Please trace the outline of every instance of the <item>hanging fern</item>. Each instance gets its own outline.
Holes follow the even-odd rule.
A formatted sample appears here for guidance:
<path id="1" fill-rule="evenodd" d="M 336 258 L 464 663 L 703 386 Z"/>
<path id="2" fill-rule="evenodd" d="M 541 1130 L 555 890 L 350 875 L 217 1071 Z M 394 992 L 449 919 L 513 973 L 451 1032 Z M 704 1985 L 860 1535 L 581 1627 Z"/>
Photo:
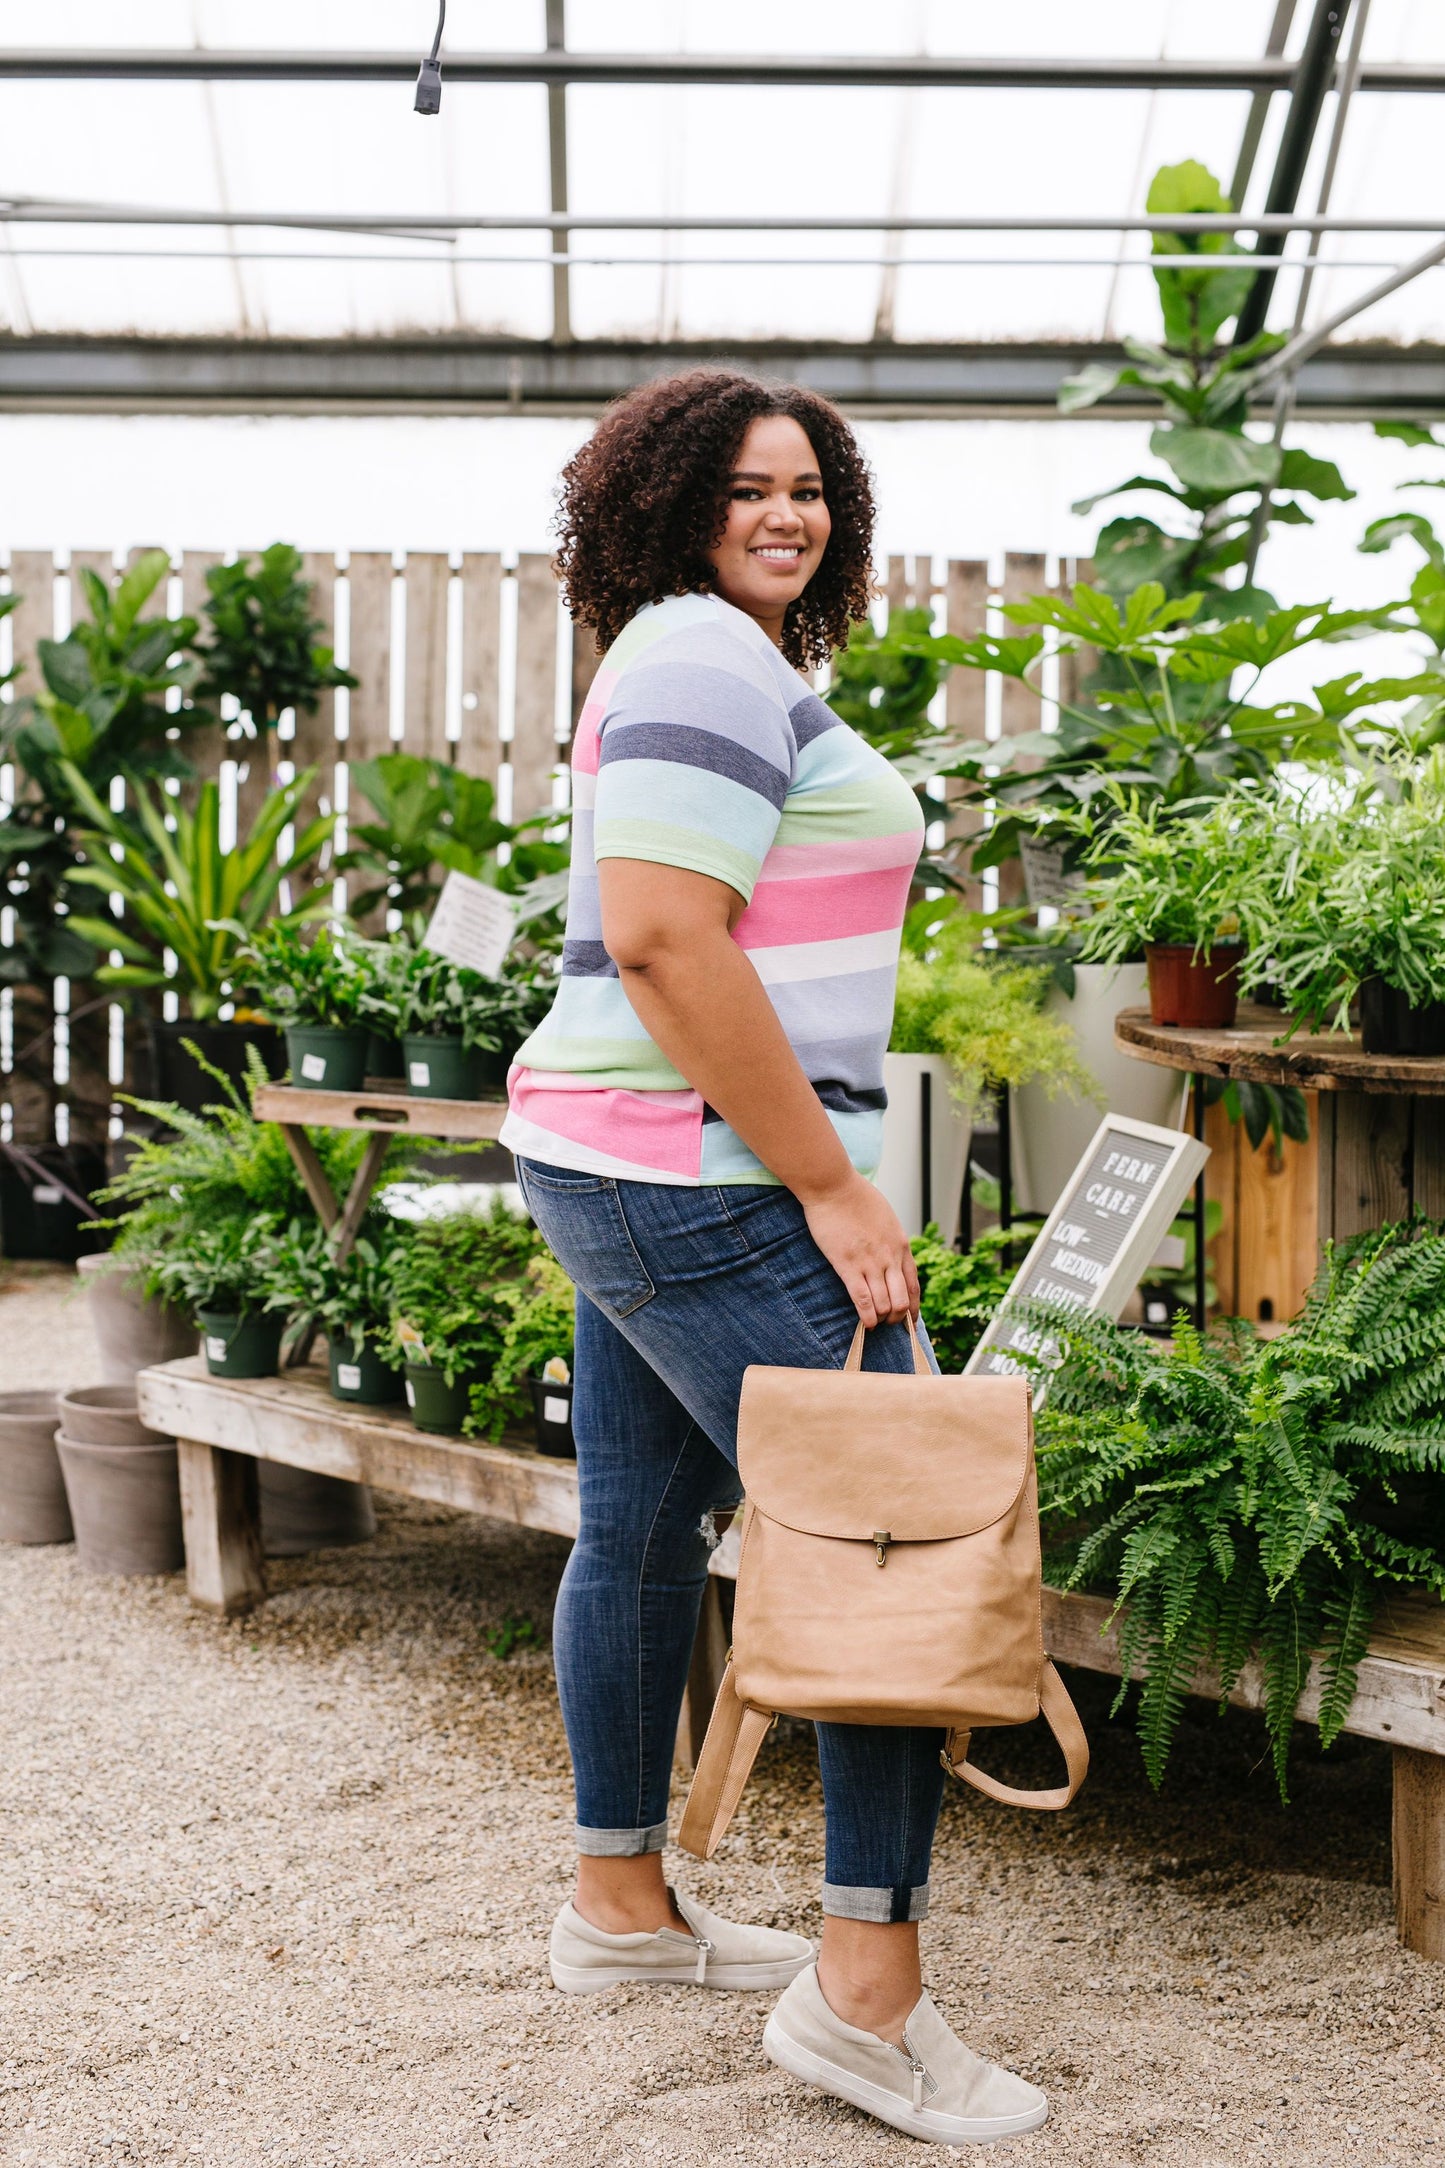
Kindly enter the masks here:
<path id="1" fill-rule="evenodd" d="M 1200 1669 L 1218 1672 L 1222 1707 L 1247 1661 L 1259 1659 L 1275 1777 L 1287 1797 L 1287 1756 L 1295 1712 L 1315 1656 L 1322 1668 L 1319 1738 L 1329 1747 L 1346 1722 L 1381 1585 L 1421 1583 L 1445 1599 L 1445 1227 L 1414 1219 L 1330 1247 L 1302 1316 L 1268 1342 L 1238 1321 L 1205 1339 L 1182 1317 L 1168 1350 L 1108 1321 L 1040 1308 L 1036 1319 L 1063 1354 L 1039 1415 L 1039 1478 L 1049 1572 L 1065 1586 L 1113 1586 L 1122 1609 L 1120 1706 L 1136 1676 L 1141 1750 L 1152 1783 L 1161 1783 L 1186 1698 Z"/>

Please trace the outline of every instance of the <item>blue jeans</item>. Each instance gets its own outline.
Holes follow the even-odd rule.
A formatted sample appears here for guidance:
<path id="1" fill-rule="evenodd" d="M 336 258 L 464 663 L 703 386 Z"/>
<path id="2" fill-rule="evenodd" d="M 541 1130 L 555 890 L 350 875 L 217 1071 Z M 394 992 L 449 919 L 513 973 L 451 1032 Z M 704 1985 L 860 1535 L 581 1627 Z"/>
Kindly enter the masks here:
<path id="1" fill-rule="evenodd" d="M 687 1187 L 618 1180 L 520 1160 L 517 1178 L 539 1230 L 578 1288 L 574 1408 L 582 1523 L 559 1593 L 553 1639 L 560 1696 L 577 1784 L 579 1850 L 592 1855 L 629 1856 L 663 1849 L 675 1735 L 706 1574 L 712 1510 L 737 1504 L 736 1422 L 744 1370 L 750 1363 L 841 1368 L 858 1320 L 843 1284 L 810 1237 L 800 1204 L 786 1189 L 757 1185 Z M 942 1789 L 941 1730 L 817 1725 L 826 1815 L 825 1912 L 872 1922 L 918 1920 L 927 1912 L 929 1859 Z M 906 1328 L 886 1325 L 867 1336 L 864 1368 L 905 1372 L 913 1367 Z"/>

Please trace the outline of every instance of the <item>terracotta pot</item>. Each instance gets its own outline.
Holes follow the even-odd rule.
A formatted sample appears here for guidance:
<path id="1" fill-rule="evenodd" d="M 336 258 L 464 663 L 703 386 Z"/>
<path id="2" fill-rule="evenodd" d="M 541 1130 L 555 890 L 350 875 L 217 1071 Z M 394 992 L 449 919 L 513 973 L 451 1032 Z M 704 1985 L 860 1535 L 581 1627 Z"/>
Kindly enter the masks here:
<path id="1" fill-rule="evenodd" d="M 1362 982 L 1359 1003 L 1363 1052 L 1368 1054 L 1437 1057 L 1445 1053 L 1445 1002 L 1412 1006 L 1407 995 L 1375 976 Z"/>
<path id="2" fill-rule="evenodd" d="M 28 1391 L 0 1395 L 0 1544 L 48 1544 L 70 1542 L 73 1537 L 71 1517 L 55 1443 L 57 1420 L 55 1393 Z"/>
<path id="3" fill-rule="evenodd" d="M 110 1253 L 100 1252 L 78 1258 L 77 1265 L 99 1351 L 102 1377 L 106 1384 L 129 1384 L 140 1369 L 196 1354 L 198 1339 L 196 1326 L 182 1312 L 146 1296 L 140 1278 L 131 1276 Z"/>
<path id="4" fill-rule="evenodd" d="M 1189 944 L 1153 944 L 1146 948 L 1151 1017 L 1153 1024 L 1203 1028 L 1227 1028 L 1234 1023 L 1237 1011 L 1239 970 L 1244 944 L 1218 942 L 1207 959 L 1197 955 Z"/>
<path id="5" fill-rule="evenodd" d="M 173 1442 L 138 1418 L 136 1389 L 133 1384 L 111 1384 L 75 1389 L 58 1397 L 58 1427 L 67 1437 L 76 1442 L 124 1449 Z"/>
<path id="6" fill-rule="evenodd" d="M 81 1570 L 98 1575 L 160 1575 L 177 1571 L 184 1563 L 177 1449 L 173 1442 L 115 1447 L 82 1443 L 59 1433 L 56 1440 L 75 1529 Z"/>
<path id="7" fill-rule="evenodd" d="M 260 1505 L 263 1548 L 268 1557 L 300 1556 L 316 1550 L 349 1546 L 371 1539 L 376 1533 L 376 1518 L 368 1486 L 262 1459 L 259 1464 Z"/>

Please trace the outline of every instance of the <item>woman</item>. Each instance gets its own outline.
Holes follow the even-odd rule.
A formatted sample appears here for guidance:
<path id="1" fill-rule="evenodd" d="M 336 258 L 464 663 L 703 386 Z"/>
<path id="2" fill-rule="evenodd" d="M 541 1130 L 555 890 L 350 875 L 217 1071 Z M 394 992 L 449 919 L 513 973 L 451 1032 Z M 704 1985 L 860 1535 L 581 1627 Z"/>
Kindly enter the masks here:
<path id="1" fill-rule="evenodd" d="M 562 976 L 553 1012 L 517 1055 L 505 1130 L 529 1210 L 578 1289 L 575 1402 L 582 1522 L 556 1606 L 555 1663 L 578 1791 L 578 1884 L 551 1937 L 552 1978 L 566 1992 L 653 1978 L 724 1987 L 786 1987 L 763 2037 L 766 2052 L 796 2074 L 914 2134 L 953 2144 L 1036 2127 L 1048 2112 L 1041 2092 L 971 2054 L 922 1991 L 918 1943 L 942 1781 L 938 1731 L 819 1725 L 827 1825 L 823 1944 L 715 1918 L 663 1879 L 672 1750 L 716 1511 L 737 1505 L 735 1424 L 748 1363 L 840 1367 L 859 1318 L 869 1329 L 865 1367 L 907 1371 L 919 1288 L 903 1227 L 874 1185 L 901 920 L 923 837 L 917 800 L 893 769 L 815 695 L 798 670 L 824 661 L 869 606 L 873 507 L 869 475 L 846 420 L 817 395 L 715 370 L 650 383 L 613 407 L 564 473 L 558 566 L 573 619 L 594 629 L 604 658 L 579 724 L 573 758 L 574 849 Z"/>

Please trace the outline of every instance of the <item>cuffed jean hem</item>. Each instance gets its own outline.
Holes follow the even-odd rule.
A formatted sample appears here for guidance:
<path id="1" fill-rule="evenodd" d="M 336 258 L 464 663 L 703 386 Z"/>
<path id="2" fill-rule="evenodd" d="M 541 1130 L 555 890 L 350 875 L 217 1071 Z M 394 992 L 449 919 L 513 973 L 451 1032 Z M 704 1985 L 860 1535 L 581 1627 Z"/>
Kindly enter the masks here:
<path id="1" fill-rule="evenodd" d="M 927 1915 L 929 1906 L 929 1884 L 890 1888 L 858 1887 L 825 1883 L 822 1894 L 822 1909 L 825 1915 L 881 1924 L 922 1921 Z"/>
<path id="2" fill-rule="evenodd" d="M 577 1851 L 582 1855 L 600 1857 L 627 1857 L 662 1852 L 666 1847 L 668 1824 L 664 1822 L 640 1829 L 609 1829 L 589 1828 L 579 1824 L 576 1828 Z"/>

